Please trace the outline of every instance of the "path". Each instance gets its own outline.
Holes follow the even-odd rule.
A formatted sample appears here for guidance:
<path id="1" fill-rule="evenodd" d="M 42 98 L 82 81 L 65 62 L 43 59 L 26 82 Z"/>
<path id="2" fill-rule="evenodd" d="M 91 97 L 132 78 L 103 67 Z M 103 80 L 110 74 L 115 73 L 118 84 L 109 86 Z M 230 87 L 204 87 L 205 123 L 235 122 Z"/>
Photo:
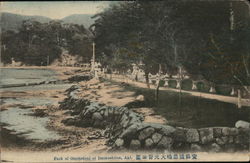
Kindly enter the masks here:
<path id="1" fill-rule="evenodd" d="M 220 95 L 207 93 L 201 92 L 189 91 L 181 90 L 183 93 L 187 93 L 193 96 L 196 96 L 204 98 L 217 100 L 220 101 L 229 103 L 236 104 L 238 103 L 238 99 L 237 97 L 233 97 Z M 112 80 L 119 82 L 125 82 L 134 86 L 142 88 L 147 88 L 147 87 L 146 83 L 138 82 L 132 80 L 127 78 L 125 79 L 124 77 L 112 74 Z M 170 91 L 179 92 L 179 89 L 170 88 L 166 87 L 160 87 L 159 90 L 163 90 Z M 250 99 L 242 99 L 242 106 L 250 106 Z M 156 86 L 151 84 L 150 85 L 150 89 L 155 89 Z M 110 77 L 108 74 L 108 79 L 110 79 Z"/>

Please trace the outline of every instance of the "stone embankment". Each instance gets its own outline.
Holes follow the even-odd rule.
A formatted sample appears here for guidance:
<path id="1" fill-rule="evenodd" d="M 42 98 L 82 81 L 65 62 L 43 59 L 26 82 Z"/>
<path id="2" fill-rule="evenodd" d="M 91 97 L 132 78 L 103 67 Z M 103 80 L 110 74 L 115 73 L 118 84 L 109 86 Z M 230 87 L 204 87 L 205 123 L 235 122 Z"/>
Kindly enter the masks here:
<path id="1" fill-rule="evenodd" d="M 74 125 L 84 127 L 95 127 L 105 129 L 105 134 L 109 139 L 107 144 L 111 146 L 113 150 L 154 150 L 183 151 L 191 151 L 222 152 L 249 151 L 250 130 L 248 122 L 238 121 L 234 127 L 215 127 L 195 129 L 191 128 L 174 127 L 167 125 L 148 123 L 143 122 L 143 116 L 130 110 L 126 107 L 118 107 L 106 106 L 106 105 L 80 98 L 77 94 L 80 90 L 80 86 L 76 85 L 67 90 L 68 96 L 65 100 L 61 102 L 60 107 L 61 109 L 70 110 L 72 117 L 61 121 L 66 125 Z"/>

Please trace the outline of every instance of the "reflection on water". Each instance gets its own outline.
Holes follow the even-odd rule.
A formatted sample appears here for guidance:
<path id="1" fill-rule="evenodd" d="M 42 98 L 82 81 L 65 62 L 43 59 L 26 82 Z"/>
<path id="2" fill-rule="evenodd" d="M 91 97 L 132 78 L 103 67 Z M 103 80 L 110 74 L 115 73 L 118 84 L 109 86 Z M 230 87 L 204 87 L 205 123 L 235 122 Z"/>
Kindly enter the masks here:
<path id="1" fill-rule="evenodd" d="M 10 68 L 1 68 L 0 71 L 0 85 L 18 84 L 23 83 L 33 83 L 56 79 L 56 75 L 57 75 L 54 71 L 47 69 L 22 69 L 14 68 L 16 69 Z"/>
<path id="2" fill-rule="evenodd" d="M 31 106 L 49 105 L 54 103 L 53 102 L 51 99 L 47 98 L 6 98 L 1 100 L 1 104 L 5 104 L 10 105 L 8 104 L 15 105 Z"/>
<path id="3" fill-rule="evenodd" d="M 7 125 L 3 127 L 14 132 L 13 134 L 19 135 L 24 137 L 27 139 L 35 140 L 39 141 L 50 140 L 55 140 L 60 138 L 60 137 L 56 132 L 48 130 L 46 127 L 49 120 L 49 118 L 45 117 L 38 117 L 30 116 L 28 115 L 32 113 L 32 109 L 26 109 L 14 108 L 15 107 L 7 109 L 1 112 L 1 123 L 6 124 L 8 124 Z"/>
<path id="4" fill-rule="evenodd" d="M 37 142 L 52 141 L 59 139 L 61 136 L 55 131 L 48 129 L 47 126 L 48 121 L 50 120 L 49 117 L 38 117 L 32 116 L 33 114 L 32 108 L 39 106 L 46 106 L 55 104 L 57 102 L 48 97 L 28 97 L 16 98 L 4 97 L 5 92 L 13 93 L 13 97 L 21 92 L 25 95 L 25 91 L 42 90 L 52 90 L 65 89 L 69 88 L 72 84 L 60 84 L 51 84 L 31 86 L 0 88 L 0 95 L 3 95 L 0 99 L 0 104 L 7 109 L 0 112 L 0 122 L 2 126 L 3 130 L 1 131 L 1 135 L 2 141 L 14 141 L 9 143 L 18 144 L 17 140 L 33 141 Z M 6 85 L 28 83 L 34 83 L 43 81 L 54 80 L 57 78 L 57 73 L 53 71 L 48 69 L 13 69 L 5 68 L 0 70 L 0 85 Z M 9 139 L 10 136 L 14 139 Z"/>

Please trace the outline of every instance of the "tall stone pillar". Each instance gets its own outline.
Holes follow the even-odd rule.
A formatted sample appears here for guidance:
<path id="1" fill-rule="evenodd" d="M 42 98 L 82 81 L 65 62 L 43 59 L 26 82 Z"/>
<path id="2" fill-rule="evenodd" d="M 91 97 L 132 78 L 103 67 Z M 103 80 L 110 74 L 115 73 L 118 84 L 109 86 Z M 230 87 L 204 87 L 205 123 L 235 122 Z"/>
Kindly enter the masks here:
<path id="1" fill-rule="evenodd" d="M 168 81 L 170 80 L 165 80 L 164 86 L 167 87 L 169 86 Z"/>
<path id="2" fill-rule="evenodd" d="M 233 86 L 230 94 L 232 96 L 236 95 L 235 88 Z"/>
<path id="3" fill-rule="evenodd" d="M 192 82 L 192 90 L 197 90 L 197 82 L 193 81 Z"/>
<path id="4" fill-rule="evenodd" d="M 241 96 L 241 91 L 242 90 L 238 89 L 238 108 L 241 108 L 242 107 Z"/>
<path id="5" fill-rule="evenodd" d="M 181 88 L 181 80 L 177 80 L 177 83 L 176 88 L 179 89 Z"/>
<path id="6" fill-rule="evenodd" d="M 216 93 L 216 91 L 214 87 L 215 86 L 211 86 L 209 92 L 212 93 Z"/>

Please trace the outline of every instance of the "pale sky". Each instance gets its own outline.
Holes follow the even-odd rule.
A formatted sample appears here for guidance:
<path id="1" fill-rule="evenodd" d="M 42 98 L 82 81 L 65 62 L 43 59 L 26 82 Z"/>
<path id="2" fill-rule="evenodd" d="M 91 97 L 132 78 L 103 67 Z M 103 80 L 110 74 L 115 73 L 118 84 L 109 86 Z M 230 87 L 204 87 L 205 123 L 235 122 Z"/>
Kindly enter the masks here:
<path id="1" fill-rule="evenodd" d="M 54 19 L 60 19 L 66 16 L 73 14 L 94 14 L 100 12 L 104 8 L 105 8 L 109 5 L 110 1 L 55 1 L 45 2 L 41 1 L 35 2 L 22 2 L 18 1 L 20 2 L 0 2 L 1 3 L 0 10 L 3 12 L 8 12 L 17 14 L 28 15 L 36 15 L 45 16 Z"/>

